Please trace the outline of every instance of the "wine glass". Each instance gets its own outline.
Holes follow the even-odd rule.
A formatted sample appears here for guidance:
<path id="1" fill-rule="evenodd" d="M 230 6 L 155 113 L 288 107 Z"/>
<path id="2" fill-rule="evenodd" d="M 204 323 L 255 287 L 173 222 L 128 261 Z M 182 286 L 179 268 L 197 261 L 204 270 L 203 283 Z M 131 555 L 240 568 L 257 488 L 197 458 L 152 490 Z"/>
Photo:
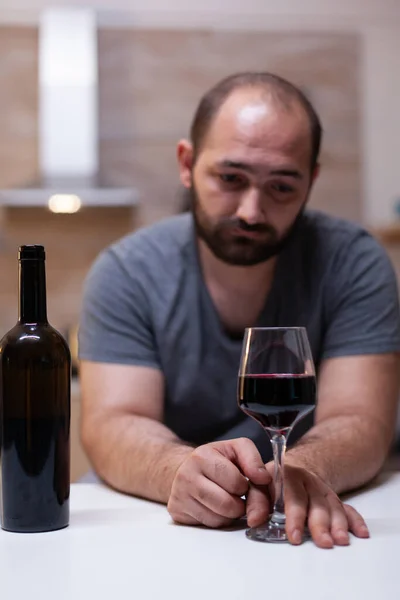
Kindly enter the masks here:
<path id="1" fill-rule="evenodd" d="M 284 465 L 284 456 L 288 437 L 294 425 L 314 410 L 316 399 L 316 385 L 315 370 L 306 330 L 302 327 L 290 327 L 268 328 L 255 327 L 245 329 L 238 381 L 238 402 L 240 409 L 260 423 L 268 435 L 272 444 L 274 460 L 274 477 L 275 499 L 273 511 L 268 522 L 262 526 L 248 529 L 245 533 L 249 539 L 267 542 L 283 542 L 288 541 L 285 527 L 283 471 Z"/>

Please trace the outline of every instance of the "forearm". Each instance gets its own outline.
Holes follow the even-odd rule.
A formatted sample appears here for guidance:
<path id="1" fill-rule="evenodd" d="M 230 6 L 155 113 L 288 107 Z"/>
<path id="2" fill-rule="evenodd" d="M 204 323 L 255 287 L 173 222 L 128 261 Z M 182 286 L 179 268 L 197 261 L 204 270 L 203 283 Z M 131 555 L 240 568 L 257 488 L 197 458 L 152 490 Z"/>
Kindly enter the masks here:
<path id="1" fill-rule="evenodd" d="M 382 468 L 388 452 L 392 438 L 392 433 L 380 424 L 372 421 L 371 417 L 355 415 L 344 415 L 333 417 L 315 425 L 296 445 L 287 452 L 287 463 L 305 467 L 318 475 L 338 494 L 362 486 L 372 479 Z"/>
<path id="2" fill-rule="evenodd" d="M 90 431 L 83 432 L 83 441 L 89 457 L 96 471 L 109 485 L 123 492 L 161 502 L 167 503 L 175 473 L 185 458 L 194 449 L 183 442 L 174 433 L 161 423 L 151 419 L 123 414 L 109 418 L 102 422 L 93 423 Z"/>

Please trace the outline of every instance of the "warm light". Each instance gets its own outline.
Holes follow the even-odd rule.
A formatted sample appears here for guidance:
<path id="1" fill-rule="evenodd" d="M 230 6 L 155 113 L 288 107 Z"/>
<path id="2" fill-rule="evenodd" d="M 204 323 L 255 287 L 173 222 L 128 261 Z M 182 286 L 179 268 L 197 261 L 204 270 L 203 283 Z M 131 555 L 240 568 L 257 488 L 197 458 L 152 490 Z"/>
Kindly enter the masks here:
<path id="1" fill-rule="evenodd" d="M 76 195 L 70 194 L 55 194 L 50 197 L 48 204 L 50 210 L 55 213 L 74 213 L 78 211 L 81 207 L 81 202 L 80 198 Z"/>

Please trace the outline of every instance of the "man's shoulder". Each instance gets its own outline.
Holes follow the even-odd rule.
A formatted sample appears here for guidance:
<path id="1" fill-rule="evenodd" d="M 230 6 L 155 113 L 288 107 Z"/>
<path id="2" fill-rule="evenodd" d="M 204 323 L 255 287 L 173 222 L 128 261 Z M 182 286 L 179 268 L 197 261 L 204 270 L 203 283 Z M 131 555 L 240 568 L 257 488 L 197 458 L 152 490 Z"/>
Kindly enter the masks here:
<path id="1" fill-rule="evenodd" d="M 129 234 L 118 240 L 110 246 L 108 250 L 112 253 L 121 261 L 138 261 L 151 262 L 155 260 L 166 263 L 183 255 L 193 246 L 193 223 L 191 214 L 186 213 L 167 218 L 150 225 L 141 228 Z"/>
<path id="2" fill-rule="evenodd" d="M 315 210 L 308 210 L 304 212 L 303 219 L 303 227 L 307 230 L 312 230 L 324 237 L 328 235 L 328 240 L 342 239 L 346 238 L 350 239 L 355 238 L 361 235 L 369 235 L 365 229 L 360 224 L 319 211 Z"/>
<path id="3" fill-rule="evenodd" d="M 122 280 L 131 283 L 134 281 L 142 286 L 154 285 L 164 286 L 167 280 L 170 287 L 173 282 L 179 282 L 181 278 L 187 271 L 187 264 L 191 264 L 195 255 L 194 237 L 192 216 L 188 214 L 177 215 L 138 229 L 117 240 L 106 248 L 98 255 L 91 268 L 86 279 L 88 285 L 95 280 L 104 285 L 118 286 Z"/>
<path id="4" fill-rule="evenodd" d="M 330 288 L 337 286 L 339 281 L 346 282 L 363 281 L 366 286 L 381 278 L 387 281 L 393 281 L 395 277 L 392 263 L 384 247 L 360 224 L 335 217 L 316 211 L 305 211 L 298 242 L 300 246 L 296 248 L 296 255 L 301 264 L 306 265 L 308 273 L 317 280 L 322 278 L 329 283 Z"/>
<path id="5" fill-rule="evenodd" d="M 381 253 L 385 254 L 384 250 L 378 242 L 361 224 L 337 217 L 315 210 L 308 210 L 304 213 L 300 229 L 300 242 L 309 247 L 311 251 L 320 251 L 320 257 L 329 256 L 338 253 L 345 253 L 351 248 L 352 253 L 357 252 L 362 254 L 365 252 Z"/>

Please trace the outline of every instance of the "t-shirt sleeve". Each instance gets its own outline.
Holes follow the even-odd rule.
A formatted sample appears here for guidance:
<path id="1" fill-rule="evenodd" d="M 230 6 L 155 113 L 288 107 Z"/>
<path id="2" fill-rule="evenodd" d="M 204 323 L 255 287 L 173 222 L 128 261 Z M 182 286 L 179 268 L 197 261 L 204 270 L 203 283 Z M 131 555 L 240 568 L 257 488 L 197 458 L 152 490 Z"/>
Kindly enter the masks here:
<path id="1" fill-rule="evenodd" d="M 84 284 L 83 299 L 79 328 L 79 359 L 91 361 L 154 367 L 160 369 L 160 362 L 152 324 L 150 304 L 147 297 L 142 269 L 140 265 L 130 265 L 128 271 L 115 251 L 111 248 L 101 253 L 90 270 Z"/>
<path id="2" fill-rule="evenodd" d="M 362 233 L 349 245 L 343 248 L 335 260 L 332 272 L 328 279 L 326 291 L 327 319 L 323 347 L 322 358 L 329 358 L 350 355 L 377 354 L 400 351 L 400 326 L 398 292 L 396 277 L 390 261 L 383 248 L 368 233 Z"/>

